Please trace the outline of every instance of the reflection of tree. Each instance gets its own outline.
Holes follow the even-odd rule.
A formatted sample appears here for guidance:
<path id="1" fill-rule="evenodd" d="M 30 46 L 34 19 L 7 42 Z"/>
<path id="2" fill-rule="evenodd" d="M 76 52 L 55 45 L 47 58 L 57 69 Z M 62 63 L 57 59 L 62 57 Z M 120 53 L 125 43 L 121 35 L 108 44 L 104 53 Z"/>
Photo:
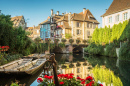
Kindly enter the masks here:
<path id="1" fill-rule="evenodd" d="M 129 69 L 130 65 L 130 61 L 120 61 L 119 63 L 119 67 L 121 78 L 121 79 L 123 82 L 124 86 L 129 86 L 130 84 L 130 67 Z"/>
<path id="2" fill-rule="evenodd" d="M 103 67 L 105 66 L 102 66 L 98 67 L 100 66 L 95 66 L 92 70 L 93 75 L 95 79 L 95 81 L 99 81 L 98 80 L 102 82 L 102 83 L 105 82 L 106 86 L 110 85 L 111 86 L 111 85 L 109 84 L 114 84 L 112 86 L 123 86 L 122 82 L 121 82 L 120 78 L 115 75 L 114 74 L 110 69 Z"/>

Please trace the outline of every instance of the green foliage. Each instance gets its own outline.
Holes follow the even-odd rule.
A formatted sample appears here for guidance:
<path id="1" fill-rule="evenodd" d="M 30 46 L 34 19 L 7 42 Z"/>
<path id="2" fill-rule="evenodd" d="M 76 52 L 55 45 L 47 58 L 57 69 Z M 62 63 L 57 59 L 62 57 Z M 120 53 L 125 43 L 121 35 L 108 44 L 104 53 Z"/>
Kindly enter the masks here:
<path id="1" fill-rule="evenodd" d="M 65 43 L 66 41 L 67 40 L 63 38 L 61 39 L 62 43 Z"/>
<path id="2" fill-rule="evenodd" d="M 74 39 L 69 39 L 70 45 L 71 43 L 71 46 L 74 41 Z"/>
<path id="3" fill-rule="evenodd" d="M 76 43 L 79 44 L 81 41 L 78 39 L 76 39 Z"/>
<path id="4" fill-rule="evenodd" d="M 92 71 L 95 81 L 99 81 L 98 80 L 103 83 L 104 81 L 106 85 L 107 86 L 111 84 L 113 84 L 113 86 L 123 86 L 123 85 L 119 77 L 115 76 L 113 72 L 108 69 L 103 67 L 104 66 L 98 67 L 100 66 L 96 66 L 96 67 L 92 69 Z"/>
<path id="5" fill-rule="evenodd" d="M 114 43 L 110 43 L 110 45 L 106 46 L 106 48 L 105 55 L 111 57 L 117 57 L 116 52 L 116 47 Z"/>
<path id="6" fill-rule="evenodd" d="M 83 43 L 86 44 L 87 42 L 87 40 L 83 40 Z"/>
<path id="7" fill-rule="evenodd" d="M 130 38 L 130 21 L 128 22 L 127 20 L 122 23 L 120 23 L 117 25 L 115 24 L 111 29 L 110 27 L 100 28 L 99 29 L 97 28 L 95 29 L 92 36 L 92 41 L 96 43 L 96 44 L 100 44 L 104 43 L 107 44 L 111 41 L 112 42 L 116 40 L 119 41 L 125 41 Z"/>
<path id="8" fill-rule="evenodd" d="M 73 36 L 70 34 L 65 34 L 65 38 L 68 39 L 69 39 Z"/>
<path id="9" fill-rule="evenodd" d="M 64 43 L 60 43 L 57 45 L 61 48 L 64 48 L 65 46 L 65 44 Z"/>
<path id="10" fill-rule="evenodd" d="M 18 83 L 13 83 L 9 86 L 19 86 Z"/>
<path id="11" fill-rule="evenodd" d="M 93 43 L 89 44 L 89 45 L 86 49 L 85 47 L 85 52 L 89 53 L 90 54 L 97 54 L 102 55 L 104 50 L 103 51 L 103 47 L 102 46 L 98 44 L 97 45 L 94 43 Z"/>
<path id="12" fill-rule="evenodd" d="M 129 60 L 130 62 L 130 42 L 126 41 L 128 42 L 123 43 L 122 46 L 119 51 L 119 59 L 122 60 Z"/>

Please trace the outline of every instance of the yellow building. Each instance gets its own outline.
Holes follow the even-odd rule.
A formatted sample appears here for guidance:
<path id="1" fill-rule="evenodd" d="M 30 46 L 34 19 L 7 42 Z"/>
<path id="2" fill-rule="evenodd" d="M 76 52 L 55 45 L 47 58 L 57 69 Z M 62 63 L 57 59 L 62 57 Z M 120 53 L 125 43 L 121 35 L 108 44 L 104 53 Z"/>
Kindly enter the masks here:
<path id="1" fill-rule="evenodd" d="M 70 66 L 69 62 L 68 64 L 64 64 L 68 67 L 64 69 L 61 68 L 59 71 L 63 74 L 68 74 L 73 73 L 75 78 L 79 77 L 78 76 L 83 79 L 84 79 L 88 76 L 93 74 L 90 73 L 89 67 L 93 67 L 90 65 L 89 64 L 87 61 L 87 65 L 83 65 L 84 62 L 79 62 L 80 64 L 80 66 L 76 66 L 77 63 L 71 63 L 75 66 L 73 68 L 69 68 L 69 64 Z"/>
<path id="2" fill-rule="evenodd" d="M 71 34 L 73 39 L 75 40 L 78 39 L 83 40 L 83 39 L 87 40 L 87 39 L 91 38 L 91 36 L 95 28 L 99 26 L 98 25 L 99 23 L 88 9 L 87 10 L 84 8 L 83 7 L 83 12 L 79 13 L 75 13 L 71 14 L 71 12 L 67 14 L 66 14 L 56 21 L 57 25 L 55 32 L 55 34 L 59 36 L 60 35 L 62 35 L 62 38 L 65 38 L 65 34 Z"/>
<path id="3" fill-rule="evenodd" d="M 30 27 L 26 27 L 26 29 L 25 30 L 31 34 L 27 36 L 34 40 L 35 38 L 40 37 L 40 25 L 37 26 L 35 27 L 36 26 Z"/>
<path id="4" fill-rule="evenodd" d="M 24 31 L 27 25 L 23 16 L 14 16 L 16 17 L 12 17 L 11 20 L 13 23 L 13 27 L 20 27 L 20 25 L 23 29 Z"/>

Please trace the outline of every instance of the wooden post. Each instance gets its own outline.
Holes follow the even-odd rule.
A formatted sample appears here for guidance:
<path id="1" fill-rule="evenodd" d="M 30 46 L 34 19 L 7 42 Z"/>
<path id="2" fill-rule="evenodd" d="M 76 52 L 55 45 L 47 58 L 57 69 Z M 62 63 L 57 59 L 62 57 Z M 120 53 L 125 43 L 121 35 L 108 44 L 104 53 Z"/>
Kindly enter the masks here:
<path id="1" fill-rule="evenodd" d="M 50 57 L 50 59 L 52 63 L 54 76 L 55 84 L 55 86 L 59 86 L 59 84 L 57 74 L 57 68 L 56 64 L 55 55 L 53 52 Z"/>

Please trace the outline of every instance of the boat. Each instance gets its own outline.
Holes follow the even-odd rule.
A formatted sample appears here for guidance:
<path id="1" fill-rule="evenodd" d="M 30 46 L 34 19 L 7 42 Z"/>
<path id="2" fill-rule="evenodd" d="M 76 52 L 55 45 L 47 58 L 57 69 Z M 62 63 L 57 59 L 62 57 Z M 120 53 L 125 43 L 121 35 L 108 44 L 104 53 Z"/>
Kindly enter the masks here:
<path id="1" fill-rule="evenodd" d="M 41 58 L 33 60 L 31 59 L 33 58 L 22 58 L 24 59 L 17 60 L 10 63 L 6 64 L 2 66 L 0 66 L 0 75 L 5 74 L 26 74 L 31 75 L 35 73 L 37 71 L 38 71 L 39 68 L 43 67 L 44 63 L 46 62 L 46 58 Z"/>

